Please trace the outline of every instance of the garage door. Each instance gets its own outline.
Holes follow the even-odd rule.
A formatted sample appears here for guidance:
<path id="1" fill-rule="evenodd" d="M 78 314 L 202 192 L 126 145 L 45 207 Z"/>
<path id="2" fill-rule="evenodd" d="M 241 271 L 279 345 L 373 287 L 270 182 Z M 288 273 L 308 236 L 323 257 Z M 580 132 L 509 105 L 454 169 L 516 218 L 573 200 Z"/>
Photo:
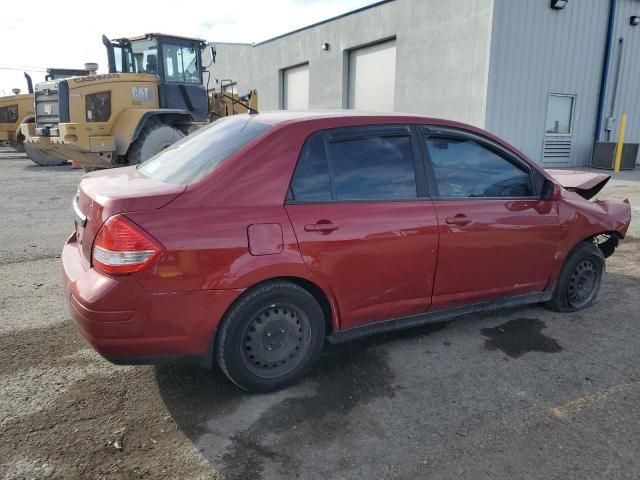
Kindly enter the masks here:
<path id="1" fill-rule="evenodd" d="M 393 40 L 358 49 L 352 50 L 349 55 L 348 108 L 360 110 L 389 112 L 394 110 L 395 78 L 396 52 L 395 40 Z"/>
<path id="2" fill-rule="evenodd" d="M 292 110 L 308 110 L 309 106 L 309 65 L 306 64 L 290 68 L 283 70 L 283 109 Z"/>

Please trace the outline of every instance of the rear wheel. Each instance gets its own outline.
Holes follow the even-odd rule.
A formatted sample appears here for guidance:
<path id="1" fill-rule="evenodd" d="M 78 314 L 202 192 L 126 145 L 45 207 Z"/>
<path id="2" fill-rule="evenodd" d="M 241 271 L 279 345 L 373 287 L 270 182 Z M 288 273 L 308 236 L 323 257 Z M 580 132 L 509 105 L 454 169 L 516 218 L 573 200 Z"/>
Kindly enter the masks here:
<path id="1" fill-rule="evenodd" d="M 27 143 L 23 144 L 25 152 L 33 162 L 41 166 L 57 166 L 66 164 L 68 161 L 66 158 L 40 150 Z"/>
<path id="2" fill-rule="evenodd" d="M 24 143 L 24 137 L 20 132 L 16 137 L 16 141 L 15 150 L 21 153 L 25 152 Z"/>
<path id="3" fill-rule="evenodd" d="M 605 269 L 605 259 L 601 250 L 595 244 L 584 242 L 575 248 L 569 255 L 560 274 L 552 299 L 545 305 L 554 310 L 561 312 L 568 312 L 577 311 L 589 307 L 597 297 L 601 286 Z"/>
<path id="4" fill-rule="evenodd" d="M 173 126 L 151 122 L 144 127 L 138 138 L 131 146 L 127 157 L 129 165 L 133 165 L 138 164 L 150 158 L 179 140 L 184 137 L 183 133 Z"/>
<path id="5" fill-rule="evenodd" d="M 315 298 L 307 291 L 292 282 L 278 281 L 264 284 L 248 292 L 232 307 L 223 320 L 217 334 L 216 351 L 216 359 L 220 367 L 230 380 L 243 389 L 253 392 L 264 392 L 273 391 L 286 386 L 300 379 L 317 359 L 321 351 L 325 335 L 325 324 L 322 310 Z"/>

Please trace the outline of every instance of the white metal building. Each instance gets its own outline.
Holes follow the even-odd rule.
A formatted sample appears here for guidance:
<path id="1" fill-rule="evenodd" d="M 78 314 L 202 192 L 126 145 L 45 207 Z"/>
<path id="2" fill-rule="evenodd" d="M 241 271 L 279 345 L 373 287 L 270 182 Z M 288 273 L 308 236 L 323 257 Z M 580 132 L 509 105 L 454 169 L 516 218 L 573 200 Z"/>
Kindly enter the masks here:
<path id="1" fill-rule="evenodd" d="M 217 59 L 212 68 L 210 88 L 217 88 L 215 81 L 232 79 L 238 92 L 258 88 L 261 110 L 286 109 L 328 109 L 351 108 L 367 111 L 392 111 L 416 113 L 467 122 L 485 128 L 501 136 L 535 160 L 547 166 L 590 166 L 594 141 L 615 140 L 619 116 L 627 112 L 629 119 L 626 137 L 629 142 L 640 143 L 640 9 L 640 0 L 386 0 L 256 44 L 216 43 Z"/>

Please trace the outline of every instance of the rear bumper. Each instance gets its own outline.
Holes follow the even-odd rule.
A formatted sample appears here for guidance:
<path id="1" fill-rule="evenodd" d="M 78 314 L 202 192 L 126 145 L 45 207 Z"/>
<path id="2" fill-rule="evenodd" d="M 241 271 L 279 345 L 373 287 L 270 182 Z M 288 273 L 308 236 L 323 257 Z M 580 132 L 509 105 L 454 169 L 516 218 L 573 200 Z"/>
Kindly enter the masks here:
<path id="1" fill-rule="evenodd" d="M 180 363 L 184 362 L 210 365 L 215 331 L 224 313 L 240 294 L 242 290 L 206 290 L 189 292 L 151 293 L 144 290 L 134 276 L 113 277 L 104 275 L 92 268 L 85 269 L 73 235 L 63 248 L 62 258 L 65 301 L 78 330 L 95 350 L 110 361 L 120 364 L 135 364 L 169 362 Z"/>

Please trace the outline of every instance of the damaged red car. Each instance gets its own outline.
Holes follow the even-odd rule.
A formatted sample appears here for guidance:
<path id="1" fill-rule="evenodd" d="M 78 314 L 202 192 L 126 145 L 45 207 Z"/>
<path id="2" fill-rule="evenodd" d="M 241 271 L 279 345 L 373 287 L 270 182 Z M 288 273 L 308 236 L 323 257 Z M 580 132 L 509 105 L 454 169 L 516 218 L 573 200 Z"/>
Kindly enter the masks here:
<path id="1" fill-rule="evenodd" d="M 624 237 L 632 217 L 629 202 L 592 200 L 610 177 L 586 172 L 545 171 L 510 145 L 482 130 L 463 124 L 417 116 L 346 113 L 275 112 L 224 118 L 194 133 L 139 166 L 92 173 L 83 178 L 73 203 L 76 229 L 62 250 L 66 301 L 80 332 L 101 355 L 118 364 L 190 361 L 207 367 L 217 363 L 233 383 L 249 391 L 272 391 L 301 378 L 318 357 L 325 341 L 340 342 L 368 335 L 441 321 L 465 314 L 540 302 L 557 311 L 569 312 L 588 307 L 597 298 L 607 258 Z"/>

